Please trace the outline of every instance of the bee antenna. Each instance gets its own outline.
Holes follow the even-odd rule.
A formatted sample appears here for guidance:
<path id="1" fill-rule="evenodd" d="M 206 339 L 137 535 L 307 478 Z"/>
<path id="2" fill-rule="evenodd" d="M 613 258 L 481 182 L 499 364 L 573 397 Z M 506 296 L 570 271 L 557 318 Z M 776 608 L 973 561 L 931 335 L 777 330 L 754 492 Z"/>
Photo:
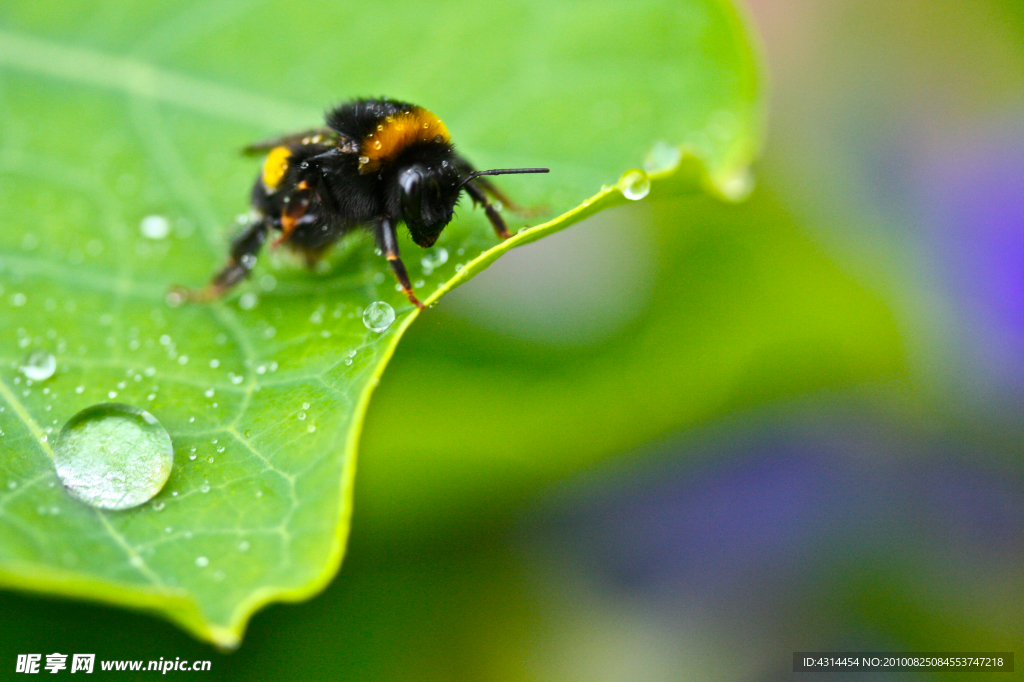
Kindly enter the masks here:
<path id="1" fill-rule="evenodd" d="M 519 169 L 495 169 L 480 171 L 475 171 L 464 177 L 458 186 L 459 191 L 469 182 L 479 176 L 492 175 L 518 174 L 539 173 L 549 173 L 549 168 L 521 168 Z"/>

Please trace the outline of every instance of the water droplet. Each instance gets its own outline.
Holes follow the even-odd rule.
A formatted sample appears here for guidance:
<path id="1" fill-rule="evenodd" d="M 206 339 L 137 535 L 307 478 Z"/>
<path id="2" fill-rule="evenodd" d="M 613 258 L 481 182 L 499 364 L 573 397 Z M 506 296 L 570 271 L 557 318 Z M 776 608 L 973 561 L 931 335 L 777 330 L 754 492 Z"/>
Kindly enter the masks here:
<path id="1" fill-rule="evenodd" d="M 215 394 L 215 389 L 211 387 L 204 392 L 204 395 L 209 398 L 212 398 Z"/>
<path id="2" fill-rule="evenodd" d="M 195 565 L 200 568 L 206 568 L 209 564 L 209 559 L 204 556 L 198 556 L 195 560 Z"/>
<path id="3" fill-rule="evenodd" d="M 170 233 L 171 229 L 171 225 L 166 217 L 157 215 L 151 215 L 143 218 L 140 223 L 140 231 L 143 237 L 155 240 L 161 240 L 166 238 Z"/>
<path id="4" fill-rule="evenodd" d="M 344 360 L 344 364 L 347 366 L 351 366 L 353 363 L 353 359 L 351 358 L 347 358 Z"/>
<path id="5" fill-rule="evenodd" d="M 220 365 L 220 361 L 217 359 L 210 359 L 209 364 L 210 368 L 217 369 Z"/>
<path id="6" fill-rule="evenodd" d="M 307 432 L 312 433 L 316 431 L 316 426 L 312 424 L 310 424 L 307 428 Z"/>
<path id="7" fill-rule="evenodd" d="M 421 258 L 421 264 L 424 270 L 425 274 L 431 274 L 433 270 L 447 262 L 449 257 L 447 249 L 443 247 L 439 247 L 431 251 Z"/>
<path id="8" fill-rule="evenodd" d="M 755 183 L 752 171 L 748 168 L 742 168 L 719 180 L 718 187 L 721 193 L 728 199 L 734 201 L 740 201 L 746 199 L 753 190 Z"/>
<path id="9" fill-rule="evenodd" d="M 53 354 L 43 350 L 38 350 L 29 354 L 19 369 L 25 376 L 28 380 L 42 381 L 52 377 L 56 370 L 56 360 Z"/>
<path id="10" fill-rule="evenodd" d="M 200 487 L 200 492 L 204 493 L 204 494 L 209 492 L 211 488 L 208 482 L 209 481 L 204 481 L 204 482 Z"/>
<path id="11" fill-rule="evenodd" d="M 306 402 L 305 401 L 302 405 L 302 409 L 307 410 L 310 408 L 310 403 Z"/>
<path id="12" fill-rule="evenodd" d="M 654 173 L 667 172 L 675 169 L 680 163 L 682 156 L 681 150 L 676 146 L 664 141 L 658 141 L 647 154 L 644 161 L 644 170 L 649 174 Z"/>
<path id="13" fill-rule="evenodd" d="M 244 310 L 250 310 L 256 307 L 258 303 L 258 296 L 254 293 L 250 292 L 246 292 L 239 298 L 238 303 L 239 307 Z"/>
<path id="14" fill-rule="evenodd" d="M 173 463 L 173 451 L 170 436 L 161 424 L 150 413 L 130 405 L 105 403 L 89 407 L 74 415 L 63 427 L 54 445 L 54 461 L 58 476 L 73 496 L 95 507 L 118 510 L 131 508 L 149 501 L 162 489 L 170 474 Z"/>
<path id="15" fill-rule="evenodd" d="M 297 418 L 301 421 L 301 420 L 305 420 L 307 416 L 305 412 L 300 412 L 297 414 Z"/>
<path id="16" fill-rule="evenodd" d="M 617 186 L 626 198 L 632 200 L 640 200 L 647 196 L 650 190 L 650 180 L 643 171 L 633 170 L 623 174 L 619 181 Z"/>
<path id="17" fill-rule="evenodd" d="M 250 544 L 247 540 L 243 540 L 239 542 L 238 549 L 243 552 L 247 552 L 250 548 Z"/>
<path id="18" fill-rule="evenodd" d="M 371 331 L 379 333 L 383 332 L 388 329 L 395 319 L 395 313 L 392 307 L 388 303 L 381 301 L 375 301 L 368 306 L 363 313 L 362 318 L 365 327 Z"/>
<path id="19" fill-rule="evenodd" d="M 153 510 L 158 512 L 163 510 L 165 507 L 165 503 L 162 501 L 154 501 L 151 506 L 152 506 Z"/>

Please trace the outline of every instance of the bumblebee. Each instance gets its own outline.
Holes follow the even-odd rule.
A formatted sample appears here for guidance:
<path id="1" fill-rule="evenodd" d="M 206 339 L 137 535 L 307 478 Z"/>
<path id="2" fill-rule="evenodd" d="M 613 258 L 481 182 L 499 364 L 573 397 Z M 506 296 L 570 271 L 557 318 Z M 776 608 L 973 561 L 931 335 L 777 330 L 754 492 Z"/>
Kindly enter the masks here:
<path id="1" fill-rule="evenodd" d="M 514 205 L 484 176 L 549 172 L 546 168 L 476 170 L 456 152 L 444 123 L 435 114 L 412 104 L 386 99 L 362 99 L 348 102 L 327 112 L 324 127 L 253 144 L 244 150 L 248 154 L 266 153 L 265 161 L 252 190 L 250 220 L 232 243 L 228 262 L 203 290 L 178 292 L 190 300 L 207 301 L 219 297 L 249 274 L 265 241 L 273 231 L 278 233 L 273 245 L 284 244 L 301 254 L 309 266 L 315 265 L 332 244 L 359 227 L 370 230 L 408 299 L 421 310 L 423 306 L 415 295 L 399 253 L 396 229 L 403 222 L 417 245 L 430 248 L 450 221 L 463 190 L 483 208 L 499 239 L 511 237 L 503 219 L 489 197 L 515 210 Z"/>

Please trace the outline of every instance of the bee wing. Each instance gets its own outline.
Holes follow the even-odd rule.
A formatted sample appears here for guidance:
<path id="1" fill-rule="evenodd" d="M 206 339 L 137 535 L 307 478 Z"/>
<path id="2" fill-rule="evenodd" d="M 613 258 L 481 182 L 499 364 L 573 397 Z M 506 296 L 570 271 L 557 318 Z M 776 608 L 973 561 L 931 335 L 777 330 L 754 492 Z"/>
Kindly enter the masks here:
<path id="1" fill-rule="evenodd" d="M 296 144 L 341 144 L 348 139 L 328 127 L 307 130 L 270 139 L 250 144 L 242 150 L 246 155 L 258 154 L 280 146 L 290 146 Z"/>

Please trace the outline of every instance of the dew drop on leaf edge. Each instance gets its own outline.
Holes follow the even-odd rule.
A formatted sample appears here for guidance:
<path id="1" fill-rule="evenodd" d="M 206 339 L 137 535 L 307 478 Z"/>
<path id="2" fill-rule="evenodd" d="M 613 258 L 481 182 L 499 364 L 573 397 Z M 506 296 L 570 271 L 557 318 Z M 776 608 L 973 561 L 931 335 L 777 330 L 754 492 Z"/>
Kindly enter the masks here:
<path id="1" fill-rule="evenodd" d="M 169 433 L 149 412 L 129 405 L 114 403 L 102 403 L 85 408 L 76 414 L 64 425 L 54 444 L 54 462 L 58 476 L 71 495 L 94 507 L 113 510 L 125 510 L 144 504 L 157 495 L 168 480 L 173 464 L 173 449 Z"/>
<path id="2" fill-rule="evenodd" d="M 381 301 L 376 301 L 367 306 L 363 313 L 362 318 L 365 327 L 371 331 L 378 333 L 385 332 L 395 320 L 395 314 L 394 310 L 388 303 Z"/>
<path id="3" fill-rule="evenodd" d="M 651 185 L 650 180 L 644 172 L 637 170 L 631 170 L 623 174 L 617 185 L 624 197 L 634 201 L 642 199 L 648 195 Z"/>

